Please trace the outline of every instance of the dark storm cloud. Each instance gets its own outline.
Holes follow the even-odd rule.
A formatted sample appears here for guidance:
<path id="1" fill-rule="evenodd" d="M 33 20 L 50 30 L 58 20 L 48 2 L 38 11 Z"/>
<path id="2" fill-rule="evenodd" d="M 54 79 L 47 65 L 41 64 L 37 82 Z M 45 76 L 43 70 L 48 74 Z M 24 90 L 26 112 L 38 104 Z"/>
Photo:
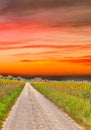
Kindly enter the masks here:
<path id="1" fill-rule="evenodd" d="M 8 9 L 15 9 L 15 8 L 20 10 L 23 9 L 30 8 L 28 9 L 33 8 L 37 8 L 35 7 L 39 8 L 38 7 L 40 8 L 47 7 L 51 7 L 66 6 L 70 6 L 79 5 L 83 5 L 87 6 L 85 5 L 90 6 L 91 4 L 91 0 L 36 0 L 38 1 L 34 0 L 6 0 L 8 1 L 4 0 L 0 0 L 0 3 L 4 6 L 2 7 L 6 7 Z"/>
<path id="2" fill-rule="evenodd" d="M 0 22 L 2 17 L 3 20 L 11 19 L 9 20 L 29 20 L 36 21 L 43 24 L 47 24 L 47 25 L 52 27 L 69 26 L 86 26 L 91 25 L 91 0 L 0 0 Z"/>

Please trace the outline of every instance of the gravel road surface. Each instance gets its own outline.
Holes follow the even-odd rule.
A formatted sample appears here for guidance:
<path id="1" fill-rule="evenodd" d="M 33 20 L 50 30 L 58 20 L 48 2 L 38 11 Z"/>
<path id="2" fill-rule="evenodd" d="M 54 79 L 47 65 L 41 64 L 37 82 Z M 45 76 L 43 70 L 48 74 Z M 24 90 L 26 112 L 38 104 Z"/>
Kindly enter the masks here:
<path id="1" fill-rule="evenodd" d="M 68 115 L 63 112 L 41 94 L 30 85 L 27 82 L 17 101 L 13 107 L 10 113 L 3 126 L 2 130 L 83 130 L 83 128 L 81 127 L 72 120 Z"/>

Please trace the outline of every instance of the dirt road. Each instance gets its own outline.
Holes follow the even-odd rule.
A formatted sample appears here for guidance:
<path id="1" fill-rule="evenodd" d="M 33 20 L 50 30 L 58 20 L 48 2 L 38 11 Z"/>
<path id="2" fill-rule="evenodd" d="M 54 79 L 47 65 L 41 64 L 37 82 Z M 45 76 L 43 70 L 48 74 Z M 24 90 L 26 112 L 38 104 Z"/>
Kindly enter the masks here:
<path id="1" fill-rule="evenodd" d="M 48 100 L 42 95 L 37 91 L 30 85 L 27 83 L 24 88 L 16 103 L 12 109 L 10 113 L 8 119 L 7 117 L 5 124 L 4 122 L 3 129 L 1 130 L 83 130 L 83 128 L 79 126 L 69 117 L 52 103 Z"/>

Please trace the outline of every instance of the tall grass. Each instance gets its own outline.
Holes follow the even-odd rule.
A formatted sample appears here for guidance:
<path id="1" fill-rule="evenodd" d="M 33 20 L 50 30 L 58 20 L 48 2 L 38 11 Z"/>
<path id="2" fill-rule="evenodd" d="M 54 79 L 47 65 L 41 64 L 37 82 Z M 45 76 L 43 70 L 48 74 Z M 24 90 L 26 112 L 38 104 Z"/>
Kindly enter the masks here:
<path id="1" fill-rule="evenodd" d="M 78 122 L 82 125 L 84 125 L 87 130 L 91 130 L 91 99 L 90 101 L 91 95 L 91 85 L 90 83 L 74 82 L 44 82 L 40 83 L 32 83 L 33 86 L 42 93 L 48 98 L 52 101 L 58 106 L 61 108 L 71 116 Z"/>
<path id="2" fill-rule="evenodd" d="M 18 81 L 14 80 L 16 81 L 12 80 L 13 81 L 9 80 L 6 80 L 0 79 L 0 129 L 2 126 L 2 124 L 9 111 L 14 103 L 16 99 L 19 95 L 23 88 L 25 83 L 22 81 Z"/>

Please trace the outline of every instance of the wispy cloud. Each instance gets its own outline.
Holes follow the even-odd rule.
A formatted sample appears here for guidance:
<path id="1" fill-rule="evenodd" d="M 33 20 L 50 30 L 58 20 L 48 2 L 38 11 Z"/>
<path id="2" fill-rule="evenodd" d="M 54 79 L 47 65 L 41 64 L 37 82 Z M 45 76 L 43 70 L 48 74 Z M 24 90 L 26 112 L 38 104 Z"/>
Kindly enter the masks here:
<path id="1" fill-rule="evenodd" d="M 77 63 L 90 63 L 91 65 L 91 59 L 71 59 L 67 60 L 58 60 L 62 62 L 66 62 Z"/>
<path id="2" fill-rule="evenodd" d="M 60 59 L 56 61 L 59 62 L 66 62 L 76 64 L 89 65 L 91 65 L 91 55 L 85 55 L 87 56 L 75 57 L 64 57 L 64 58 L 60 60 Z"/>
<path id="3" fill-rule="evenodd" d="M 86 45 L 49 45 L 41 44 L 43 45 L 34 44 L 36 45 L 31 45 L 17 46 L 2 46 L 1 45 L 0 50 L 4 50 L 17 49 L 22 49 L 26 48 L 24 49 L 29 48 L 44 48 L 57 49 L 64 49 L 71 50 L 75 49 L 73 50 L 87 49 L 91 49 L 91 45 L 90 44 Z"/>
<path id="4" fill-rule="evenodd" d="M 30 55 L 45 55 L 58 54 L 60 53 L 60 50 L 54 50 L 52 51 L 51 49 L 50 51 L 46 51 L 38 52 L 33 52 L 21 53 L 14 54 L 11 56 L 20 57 L 26 57 Z"/>
<path id="5" fill-rule="evenodd" d="M 87 66 L 91 65 L 91 59 L 45 59 L 39 60 L 41 59 L 37 60 L 28 60 L 24 59 L 26 60 L 20 60 L 20 62 L 25 63 L 30 63 L 41 62 L 45 63 L 43 62 L 49 62 L 47 63 L 53 62 L 57 62 L 57 64 L 64 62 L 65 63 L 78 64 L 87 65 Z"/>
<path id="6" fill-rule="evenodd" d="M 79 58 L 86 59 L 91 59 L 91 55 L 86 55 Z"/>
<path id="7" fill-rule="evenodd" d="M 31 60 L 20 60 L 20 62 L 34 62 Z"/>

